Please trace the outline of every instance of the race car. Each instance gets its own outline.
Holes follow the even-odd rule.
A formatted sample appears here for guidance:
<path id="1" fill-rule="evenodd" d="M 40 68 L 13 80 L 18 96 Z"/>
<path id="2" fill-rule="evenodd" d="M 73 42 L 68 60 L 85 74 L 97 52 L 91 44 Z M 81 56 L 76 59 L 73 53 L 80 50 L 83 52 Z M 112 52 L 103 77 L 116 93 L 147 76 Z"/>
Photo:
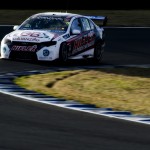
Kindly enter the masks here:
<path id="1" fill-rule="evenodd" d="M 101 16 L 87 16 L 78 14 L 58 12 L 44 12 L 42 13 L 34 14 L 25 20 L 21 25 L 13 27 L 13 31 L 4 37 L 1 42 L 1 46 L 0 50 L 1 58 L 8 59 L 34 60 L 43 61 L 51 61 L 58 60 L 61 62 L 66 62 L 70 59 L 83 59 L 92 58 L 93 62 L 100 63 L 102 59 L 103 54 L 105 45 L 104 30 L 103 26 L 98 26 L 93 20 L 101 20 L 105 25 L 107 17 Z"/>

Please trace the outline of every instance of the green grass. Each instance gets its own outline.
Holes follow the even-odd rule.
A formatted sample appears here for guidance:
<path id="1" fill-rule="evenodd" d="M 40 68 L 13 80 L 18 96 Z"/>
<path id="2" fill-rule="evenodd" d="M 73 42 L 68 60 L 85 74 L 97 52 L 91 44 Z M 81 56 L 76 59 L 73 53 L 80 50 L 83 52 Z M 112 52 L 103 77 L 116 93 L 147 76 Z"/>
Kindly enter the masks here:
<path id="1" fill-rule="evenodd" d="M 108 18 L 108 26 L 150 26 L 150 10 L 70 10 L 67 12 L 73 13 L 77 13 L 85 15 L 100 15 L 107 16 Z M 13 25 L 20 24 L 26 19 L 30 16 L 36 13 L 45 12 L 57 11 L 58 12 L 66 12 L 66 10 L 11 10 L 7 9 L 9 10 L 0 10 L 0 24 L 2 25 L 6 24 Z"/>
<path id="2" fill-rule="evenodd" d="M 135 114 L 143 114 L 150 115 L 150 69 L 135 68 L 113 69 L 108 68 L 108 69 L 84 70 L 67 71 L 50 73 L 44 74 L 27 76 L 15 79 L 15 83 L 26 88 L 30 90 L 34 90 L 48 95 L 52 95 L 56 97 L 64 98 L 70 100 L 75 100 L 79 101 L 83 103 L 94 104 L 99 107 L 110 107 L 116 110 L 123 110 L 130 111 Z"/>

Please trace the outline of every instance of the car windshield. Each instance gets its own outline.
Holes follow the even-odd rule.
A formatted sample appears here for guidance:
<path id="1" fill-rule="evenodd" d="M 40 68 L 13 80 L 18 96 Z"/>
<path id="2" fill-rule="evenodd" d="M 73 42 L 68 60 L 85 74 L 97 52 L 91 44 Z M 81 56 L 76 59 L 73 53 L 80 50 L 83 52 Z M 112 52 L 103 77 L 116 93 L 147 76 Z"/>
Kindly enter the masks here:
<path id="1" fill-rule="evenodd" d="M 68 22 L 66 22 L 64 17 L 48 16 L 37 16 L 39 17 L 34 17 L 33 19 L 33 17 L 28 19 L 20 26 L 19 30 L 47 30 L 53 32 L 66 32 L 68 27 Z"/>

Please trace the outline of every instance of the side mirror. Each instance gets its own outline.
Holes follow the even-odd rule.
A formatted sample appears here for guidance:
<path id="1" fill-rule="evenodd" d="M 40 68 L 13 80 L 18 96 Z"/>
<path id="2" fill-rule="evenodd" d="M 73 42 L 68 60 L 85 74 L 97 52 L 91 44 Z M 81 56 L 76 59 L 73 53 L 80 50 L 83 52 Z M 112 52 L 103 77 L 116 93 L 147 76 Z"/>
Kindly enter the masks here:
<path id="1" fill-rule="evenodd" d="M 73 29 L 72 32 L 73 35 L 76 35 L 81 34 L 81 30 L 77 29 Z"/>
<path id="2" fill-rule="evenodd" d="M 13 28 L 13 30 L 15 30 L 20 26 L 17 25 L 16 24 Z"/>

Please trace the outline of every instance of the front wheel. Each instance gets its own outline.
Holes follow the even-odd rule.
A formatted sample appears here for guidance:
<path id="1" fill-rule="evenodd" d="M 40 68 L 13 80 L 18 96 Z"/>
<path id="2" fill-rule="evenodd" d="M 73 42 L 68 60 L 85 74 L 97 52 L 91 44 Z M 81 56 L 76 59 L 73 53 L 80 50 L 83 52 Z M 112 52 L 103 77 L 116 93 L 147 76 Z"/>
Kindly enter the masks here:
<path id="1" fill-rule="evenodd" d="M 67 44 L 65 42 L 61 44 L 59 54 L 59 61 L 63 63 L 66 63 L 68 59 L 68 51 Z"/>
<path id="2" fill-rule="evenodd" d="M 99 42 L 95 44 L 94 53 L 93 59 L 94 63 L 98 64 L 102 62 L 103 54 L 104 50 L 104 46 L 103 46 L 102 42 Z"/>

